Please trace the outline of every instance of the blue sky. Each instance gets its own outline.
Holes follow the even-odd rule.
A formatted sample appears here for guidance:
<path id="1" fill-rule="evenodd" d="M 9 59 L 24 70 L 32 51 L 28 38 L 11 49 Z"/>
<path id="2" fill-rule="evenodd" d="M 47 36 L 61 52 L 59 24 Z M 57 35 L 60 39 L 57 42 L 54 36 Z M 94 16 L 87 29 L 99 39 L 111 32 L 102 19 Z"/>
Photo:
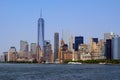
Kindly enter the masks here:
<path id="1" fill-rule="evenodd" d="M 54 37 L 54 33 L 56 32 L 60 32 L 60 37 L 61 35 L 62 30 L 63 30 L 67 31 L 74 36 L 78 36 L 81 35 L 85 37 L 87 43 L 90 37 L 94 37 L 103 38 L 103 33 L 107 32 L 111 32 L 111 31 L 119 35 L 120 35 L 120 0 L 0 0 L 0 53 L 4 52 L 9 50 L 10 46 L 15 46 L 19 52 L 20 40 L 25 40 L 29 42 L 29 43 L 38 41 L 37 40 L 37 21 L 40 16 L 40 11 L 42 8 L 43 17 L 45 21 L 45 39 L 47 40 L 51 40 L 52 45 L 53 43 Z"/>

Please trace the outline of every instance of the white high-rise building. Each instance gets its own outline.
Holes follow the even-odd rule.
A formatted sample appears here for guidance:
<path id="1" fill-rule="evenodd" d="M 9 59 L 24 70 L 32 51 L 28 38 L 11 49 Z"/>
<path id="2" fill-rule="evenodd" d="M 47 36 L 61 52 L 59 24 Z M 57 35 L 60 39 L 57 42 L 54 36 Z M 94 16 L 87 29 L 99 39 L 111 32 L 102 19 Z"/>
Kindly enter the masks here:
<path id="1" fill-rule="evenodd" d="M 120 46 L 120 37 L 117 36 L 113 38 L 112 41 L 112 59 L 119 60 L 120 60 L 120 48 L 119 50 Z"/>

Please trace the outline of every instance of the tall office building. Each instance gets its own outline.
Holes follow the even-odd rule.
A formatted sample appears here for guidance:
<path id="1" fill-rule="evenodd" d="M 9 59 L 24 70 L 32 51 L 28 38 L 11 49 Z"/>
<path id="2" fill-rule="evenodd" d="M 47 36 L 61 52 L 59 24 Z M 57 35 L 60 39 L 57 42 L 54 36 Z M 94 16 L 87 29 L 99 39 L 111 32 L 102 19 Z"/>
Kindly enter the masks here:
<path id="1" fill-rule="evenodd" d="M 119 60 L 120 60 L 120 48 L 119 50 L 120 46 L 120 37 L 117 36 L 113 38 L 112 41 L 112 59 Z"/>
<path id="2" fill-rule="evenodd" d="M 17 52 L 15 47 L 10 47 L 9 51 L 8 52 L 8 61 L 16 61 L 17 57 Z"/>
<path id="3" fill-rule="evenodd" d="M 105 47 L 105 51 L 106 59 L 111 60 L 112 58 L 112 38 L 116 37 L 114 36 L 116 35 L 112 32 L 110 33 L 104 33 L 104 37 Z"/>
<path id="4" fill-rule="evenodd" d="M 29 50 L 29 46 L 27 41 L 25 41 L 21 40 L 20 43 L 20 53 L 22 56 L 20 57 L 28 58 Z"/>
<path id="5" fill-rule="evenodd" d="M 52 46 L 49 40 L 48 42 L 46 39 L 44 49 L 44 60 L 47 62 L 53 62 L 52 59 L 53 59 Z"/>
<path id="6" fill-rule="evenodd" d="M 38 20 L 38 38 L 37 36 L 38 40 L 38 44 L 43 52 L 44 46 L 44 19 L 42 17 L 42 12 L 41 15 L 39 19 Z"/>
<path id="7" fill-rule="evenodd" d="M 106 41 L 105 48 L 105 52 L 106 58 L 107 60 L 111 60 L 112 58 L 112 40 L 111 39 L 107 39 Z"/>
<path id="8" fill-rule="evenodd" d="M 97 47 L 98 49 L 97 43 L 98 45 L 98 38 L 90 38 L 90 52 L 96 52 L 97 49 L 98 51 Z"/>
<path id="9" fill-rule="evenodd" d="M 30 47 L 30 51 L 32 54 L 36 54 L 36 47 L 37 47 L 36 43 L 31 43 Z"/>
<path id="10" fill-rule="evenodd" d="M 69 48 L 71 52 L 73 49 L 73 36 L 71 35 L 70 37 Z"/>
<path id="11" fill-rule="evenodd" d="M 30 53 L 29 57 L 33 59 L 37 59 L 37 50 L 36 52 L 37 48 L 37 44 L 35 43 L 31 43 L 30 46 Z"/>
<path id="12" fill-rule="evenodd" d="M 27 52 L 28 52 L 28 42 L 26 41 L 21 40 L 20 43 L 20 51 Z"/>
<path id="13" fill-rule="evenodd" d="M 79 45 L 84 43 L 84 39 L 83 36 L 76 36 L 75 39 L 75 51 L 79 51 L 78 50 Z"/>
<path id="14" fill-rule="evenodd" d="M 59 33 L 56 32 L 54 35 L 54 60 L 58 59 L 59 46 Z"/>
<path id="15" fill-rule="evenodd" d="M 41 12 L 40 17 L 38 20 L 38 27 L 37 40 L 37 61 L 40 62 L 42 61 L 42 59 L 44 51 L 44 19 L 42 18 L 42 14 Z"/>
<path id="16" fill-rule="evenodd" d="M 4 61 L 7 62 L 8 60 L 8 52 L 3 52 L 4 56 Z"/>
<path id="17" fill-rule="evenodd" d="M 92 38 L 93 42 L 95 42 L 97 45 L 98 41 L 98 38 Z"/>

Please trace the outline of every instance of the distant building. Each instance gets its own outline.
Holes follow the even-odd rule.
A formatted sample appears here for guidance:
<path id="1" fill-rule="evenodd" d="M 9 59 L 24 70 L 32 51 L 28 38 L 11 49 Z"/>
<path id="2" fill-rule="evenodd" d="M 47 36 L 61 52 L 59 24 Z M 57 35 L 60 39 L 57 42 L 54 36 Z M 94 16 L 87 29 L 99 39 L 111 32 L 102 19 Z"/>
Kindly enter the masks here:
<path id="1" fill-rule="evenodd" d="M 52 50 L 52 46 L 50 42 L 51 41 L 45 41 L 44 52 L 44 59 L 47 63 L 48 62 L 52 63 L 53 61 L 53 55 Z"/>
<path id="2" fill-rule="evenodd" d="M 58 59 L 59 46 L 59 33 L 55 33 L 54 36 L 54 60 Z"/>
<path id="3" fill-rule="evenodd" d="M 73 48 L 75 51 L 75 43 L 73 43 Z"/>
<path id="4" fill-rule="evenodd" d="M 103 40 L 98 41 L 98 38 L 90 38 L 90 44 L 89 51 L 91 54 L 92 59 L 96 59 L 94 60 L 99 59 L 103 59 L 103 55 L 104 53 L 102 51 L 104 44 Z"/>
<path id="5" fill-rule="evenodd" d="M 105 52 L 106 58 L 107 60 L 111 60 L 112 58 L 112 40 L 111 39 L 107 39 L 106 41 L 105 48 Z"/>
<path id="6" fill-rule="evenodd" d="M 30 47 L 30 51 L 32 54 L 36 54 L 36 50 L 37 44 L 35 43 L 31 43 Z"/>
<path id="7" fill-rule="evenodd" d="M 5 62 L 4 55 L 0 55 L 0 62 Z"/>
<path id="8" fill-rule="evenodd" d="M 112 31 L 111 33 L 104 33 L 104 41 L 105 43 L 107 39 L 111 39 L 116 36 L 115 35 Z"/>
<path id="9" fill-rule="evenodd" d="M 37 34 L 38 38 L 37 36 L 38 40 L 37 38 L 38 43 L 37 43 L 41 48 L 42 51 L 44 51 L 44 34 L 45 36 L 44 29 L 44 19 L 42 18 L 42 14 L 41 12 L 40 17 L 38 20 L 38 36 Z"/>
<path id="10" fill-rule="evenodd" d="M 105 59 L 105 44 L 103 39 L 101 39 L 98 43 L 99 50 L 100 54 L 100 58 L 98 59 Z"/>
<path id="11" fill-rule="evenodd" d="M 78 50 L 79 45 L 84 43 L 84 39 L 83 36 L 76 36 L 75 39 L 75 51 L 79 51 Z"/>
<path id="12" fill-rule="evenodd" d="M 117 36 L 113 38 L 112 41 L 112 59 L 119 60 L 120 60 L 120 37 Z"/>
<path id="13" fill-rule="evenodd" d="M 43 51 L 42 51 L 40 46 L 38 44 L 37 46 L 37 60 L 40 64 L 43 60 Z"/>
<path id="14" fill-rule="evenodd" d="M 80 60 L 91 60 L 91 53 L 88 52 L 90 52 L 89 49 L 89 45 L 85 44 L 80 44 L 82 45 L 79 45 L 78 58 Z"/>
<path id="15" fill-rule="evenodd" d="M 98 41 L 98 38 L 92 38 L 93 42 L 95 42 L 97 45 Z"/>
<path id="16" fill-rule="evenodd" d="M 68 51 L 64 53 L 64 60 L 72 60 L 72 52 L 70 51 Z"/>
<path id="17" fill-rule="evenodd" d="M 8 60 L 8 52 L 3 52 L 4 57 L 4 61 L 7 62 Z"/>
<path id="18" fill-rule="evenodd" d="M 83 60 L 91 60 L 92 58 L 91 59 L 91 54 L 89 53 L 82 53 L 80 59 Z"/>
<path id="19" fill-rule="evenodd" d="M 59 58 L 58 56 L 59 62 L 60 63 L 62 63 L 66 60 L 72 60 L 73 59 L 73 55 L 72 51 L 69 51 L 68 49 L 68 45 L 66 44 L 61 44 L 59 52 Z M 63 43 L 63 41 L 60 42 Z"/>
<path id="20" fill-rule="evenodd" d="M 70 51 L 73 51 L 73 36 L 71 35 L 70 37 L 69 48 Z"/>
<path id="21" fill-rule="evenodd" d="M 17 52 L 15 47 L 10 47 L 9 51 L 8 52 L 8 61 L 16 61 L 17 59 Z"/>
<path id="22" fill-rule="evenodd" d="M 31 43 L 30 48 L 30 54 L 31 58 L 36 59 L 37 59 L 37 50 L 36 52 L 37 48 L 37 44 L 35 43 Z"/>
<path id="23" fill-rule="evenodd" d="M 45 36 L 44 29 L 44 19 L 42 18 L 42 14 L 41 12 L 40 17 L 38 20 L 38 27 L 37 31 L 38 29 L 37 34 L 37 52 L 36 50 L 37 54 L 37 60 L 40 64 L 42 61 L 44 50 L 44 34 Z"/>
<path id="24" fill-rule="evenodd" d="M 98 52 L 95 50 L 97 50 L 98 38 L 90 38 L 90 48 L 91 52 Z"/>
<path id="25" fill-rule="evenodd" d="M 28 58 L 29 52 L 29 46 L 27 41 L 25 41 L 21 40 L 20 43 L 20 54 L 18 54 L 23 56 L 18 56 L 24 58 Z"/>

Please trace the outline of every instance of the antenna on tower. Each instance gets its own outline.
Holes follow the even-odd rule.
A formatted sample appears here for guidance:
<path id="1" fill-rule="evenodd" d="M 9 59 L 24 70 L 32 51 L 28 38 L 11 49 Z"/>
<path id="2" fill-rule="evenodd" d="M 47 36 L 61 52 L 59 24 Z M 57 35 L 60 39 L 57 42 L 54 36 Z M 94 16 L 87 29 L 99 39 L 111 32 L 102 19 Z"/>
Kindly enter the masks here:
<path id="1" fill-rule="evenodd" d="M 63 28 L 62 30 L 62 40 L 63 38 Z"/>

